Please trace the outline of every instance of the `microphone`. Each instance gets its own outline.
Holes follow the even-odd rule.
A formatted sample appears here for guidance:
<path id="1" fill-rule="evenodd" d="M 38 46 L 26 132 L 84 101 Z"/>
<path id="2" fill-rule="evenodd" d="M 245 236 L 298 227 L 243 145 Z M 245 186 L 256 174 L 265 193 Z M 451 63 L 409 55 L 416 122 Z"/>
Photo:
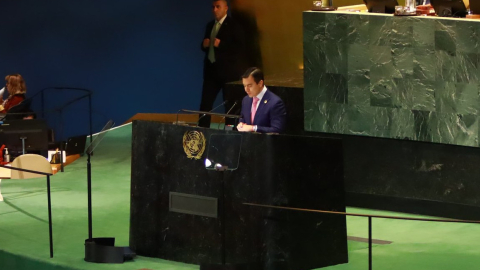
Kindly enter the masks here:
<path id="1" fill-rule="evenodd" d="M 224 105 L 229 101 L 227 100 L 224 101 L 224 102 L 212 109 L 207 112 L 211 112 Z M 197 122 L 197 126 L 198 128 L 199 121 L 207 115 L 208 114 L 202 114 L 199 118 Z"/>
<path id="2" fill-rule="evenodd" d="M 237 101 L 235 101 L 233 105 L 231 107 L 226 113 L 227 114 L 229 114 L 233 108 L 237 105 Z M 225 118 L 224 116 L 223 118 Z"/>
<path id="3" fill-rule="evenodd" d="M 237 101 L 234 102 L 234 103 L 226 113 L 227 114 L 229 114 L 237 104 Z M 223 115 L 222 120 L 226 118 L 226 116 L 224 116 Z M 224 130 L 226 127 L 226 125 L 224 125 Z M 219 127 L 220 129 L 220 124 Z"/>

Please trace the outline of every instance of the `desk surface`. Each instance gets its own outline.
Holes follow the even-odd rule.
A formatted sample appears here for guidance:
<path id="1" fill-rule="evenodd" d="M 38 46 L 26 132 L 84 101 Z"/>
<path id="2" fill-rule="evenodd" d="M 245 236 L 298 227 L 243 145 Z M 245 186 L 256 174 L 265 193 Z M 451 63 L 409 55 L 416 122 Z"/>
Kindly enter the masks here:
<path id="1" fill-rule="evenodd" d="M 480 20 L 476 19 L 461 18 L 451 17 L 427 16 L 394 16 L 393 14 L 377 13 L 370 13 L 365 11 L 361 12 L 355 12 L 344 10 L 339 10 L 335 11 L 303 11 L 306 13 L 317 13 L 340 14 L 344 14 L 361 16 L 365 16 L 388 17 L 394 17 L 398 19 L 405 19 L 409 18 L 409 19 L 413 18 L 415 19 L 436 20 L 459 21 L 465 21 L 477 23 L 480 23 Z"/>

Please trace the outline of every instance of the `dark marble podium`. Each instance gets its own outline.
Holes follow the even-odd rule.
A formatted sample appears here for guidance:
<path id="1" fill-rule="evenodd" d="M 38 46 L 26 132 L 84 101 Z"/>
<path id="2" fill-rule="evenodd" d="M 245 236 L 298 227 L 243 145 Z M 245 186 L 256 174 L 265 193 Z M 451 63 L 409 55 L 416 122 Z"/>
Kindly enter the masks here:
<path id="1" fill-rule="evenodd" d="M 301 136 L 243 134 L 233 131 L 216 130 L 164 124 L 157 122 L 133 121 L 130 247 L 139 255 L 196 264 L 261 264 L 263 269 L 313 269 L 348 262 L 346 234 L 346 221 L 344 216 L 328 215 L 253 207 L 242 203 L 253 203 L 338 211 L 345 211 L 344 197 L 342 144 L 340 140 Z M 213 136 L 224 136 L 228 146 L 229 135 L 241 136 L 241 144 L 238 169 L 231 171 L 219 171 L 205 170 L 204 162 Z M 171 193 L 188 195 L 195 199 L 218 199 L 218 214 L 215 218 L 209 215 L 181 213 L 169 211 Z M 185 133 L 194 130 L 202 132 L 206 139 L 206 149 L 201 159 L 189 159 L 184 151 L 182 140 Z"/>
<path id="2" fill-rule="evenodd" d="M 399 139 L 466 146 L 479 147 L 480 121 L 480 76 L 479 67 L 480 21 L 461 18 L 424 17 L 424 16 L 412 17 L 336 11 L 337 12 L 303 12 L 305 80 L 305 130 L 309 131 Z"/>
<path id="3" fill-rule="evenodd" d="M 305 81 L 304 97 L 305 117 L 305 131 L 324 136 L 342 138 L 344 147 L 346 200 L 350 206 L 371 208 L 464 219 L 480 219 L 480 184 L 478 180 L 480 156 L 478 149 L 480 129 L 480 21 L 461 18 L 423 17 L 411 17 L 338 11 L 332 12 L 318 12 L 308 11 L 303 13 Z"/>

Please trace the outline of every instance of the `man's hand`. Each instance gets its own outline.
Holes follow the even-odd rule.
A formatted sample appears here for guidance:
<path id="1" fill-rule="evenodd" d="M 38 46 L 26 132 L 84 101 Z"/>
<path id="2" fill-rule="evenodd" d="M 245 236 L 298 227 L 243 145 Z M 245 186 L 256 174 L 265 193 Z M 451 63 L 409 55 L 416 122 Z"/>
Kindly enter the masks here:
<path id="1" fill-rule="evenodd" d="M 243 124 L 242 122 L 237 125 L 237 130 L 241 132 L 252 132 L 254 131 L 253 127 L 255 126 L 251 125 L 248 125 L 244 123 Z"/>
<path id="2" fill-rule="evenodd" d="M 214 47 L 218 48 L 221 41 L 221 40 L 216 38 L 214 42 Z"/>
<path id="3" fill-rule="evenodd" d="M 210 40 L 211 39 L 207 38 L 203 40 L 203 46 L 204 48 L 208 48 L 210 45 Z"/>

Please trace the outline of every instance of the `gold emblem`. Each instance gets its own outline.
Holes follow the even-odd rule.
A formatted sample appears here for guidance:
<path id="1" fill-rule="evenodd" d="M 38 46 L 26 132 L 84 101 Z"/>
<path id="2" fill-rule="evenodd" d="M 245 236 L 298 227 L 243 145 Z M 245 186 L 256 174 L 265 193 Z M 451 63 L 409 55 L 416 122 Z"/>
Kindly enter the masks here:
<path id="1" fill-rule="evenodd" d="M 206 145 L 206 141 L 205 137 L 202 132 L 194 131 L 186 131 L 183 137 L 183 146 L 184 150 L 187 155 L 188 158 L 193 159 L 197 159 L 197 160 L 201 158 L 205 150 Z"/>
<path id="2" fill-rule="evenodd" d="M 266 105 L 268 101 L 266 100 L 264 102 Z"/>

